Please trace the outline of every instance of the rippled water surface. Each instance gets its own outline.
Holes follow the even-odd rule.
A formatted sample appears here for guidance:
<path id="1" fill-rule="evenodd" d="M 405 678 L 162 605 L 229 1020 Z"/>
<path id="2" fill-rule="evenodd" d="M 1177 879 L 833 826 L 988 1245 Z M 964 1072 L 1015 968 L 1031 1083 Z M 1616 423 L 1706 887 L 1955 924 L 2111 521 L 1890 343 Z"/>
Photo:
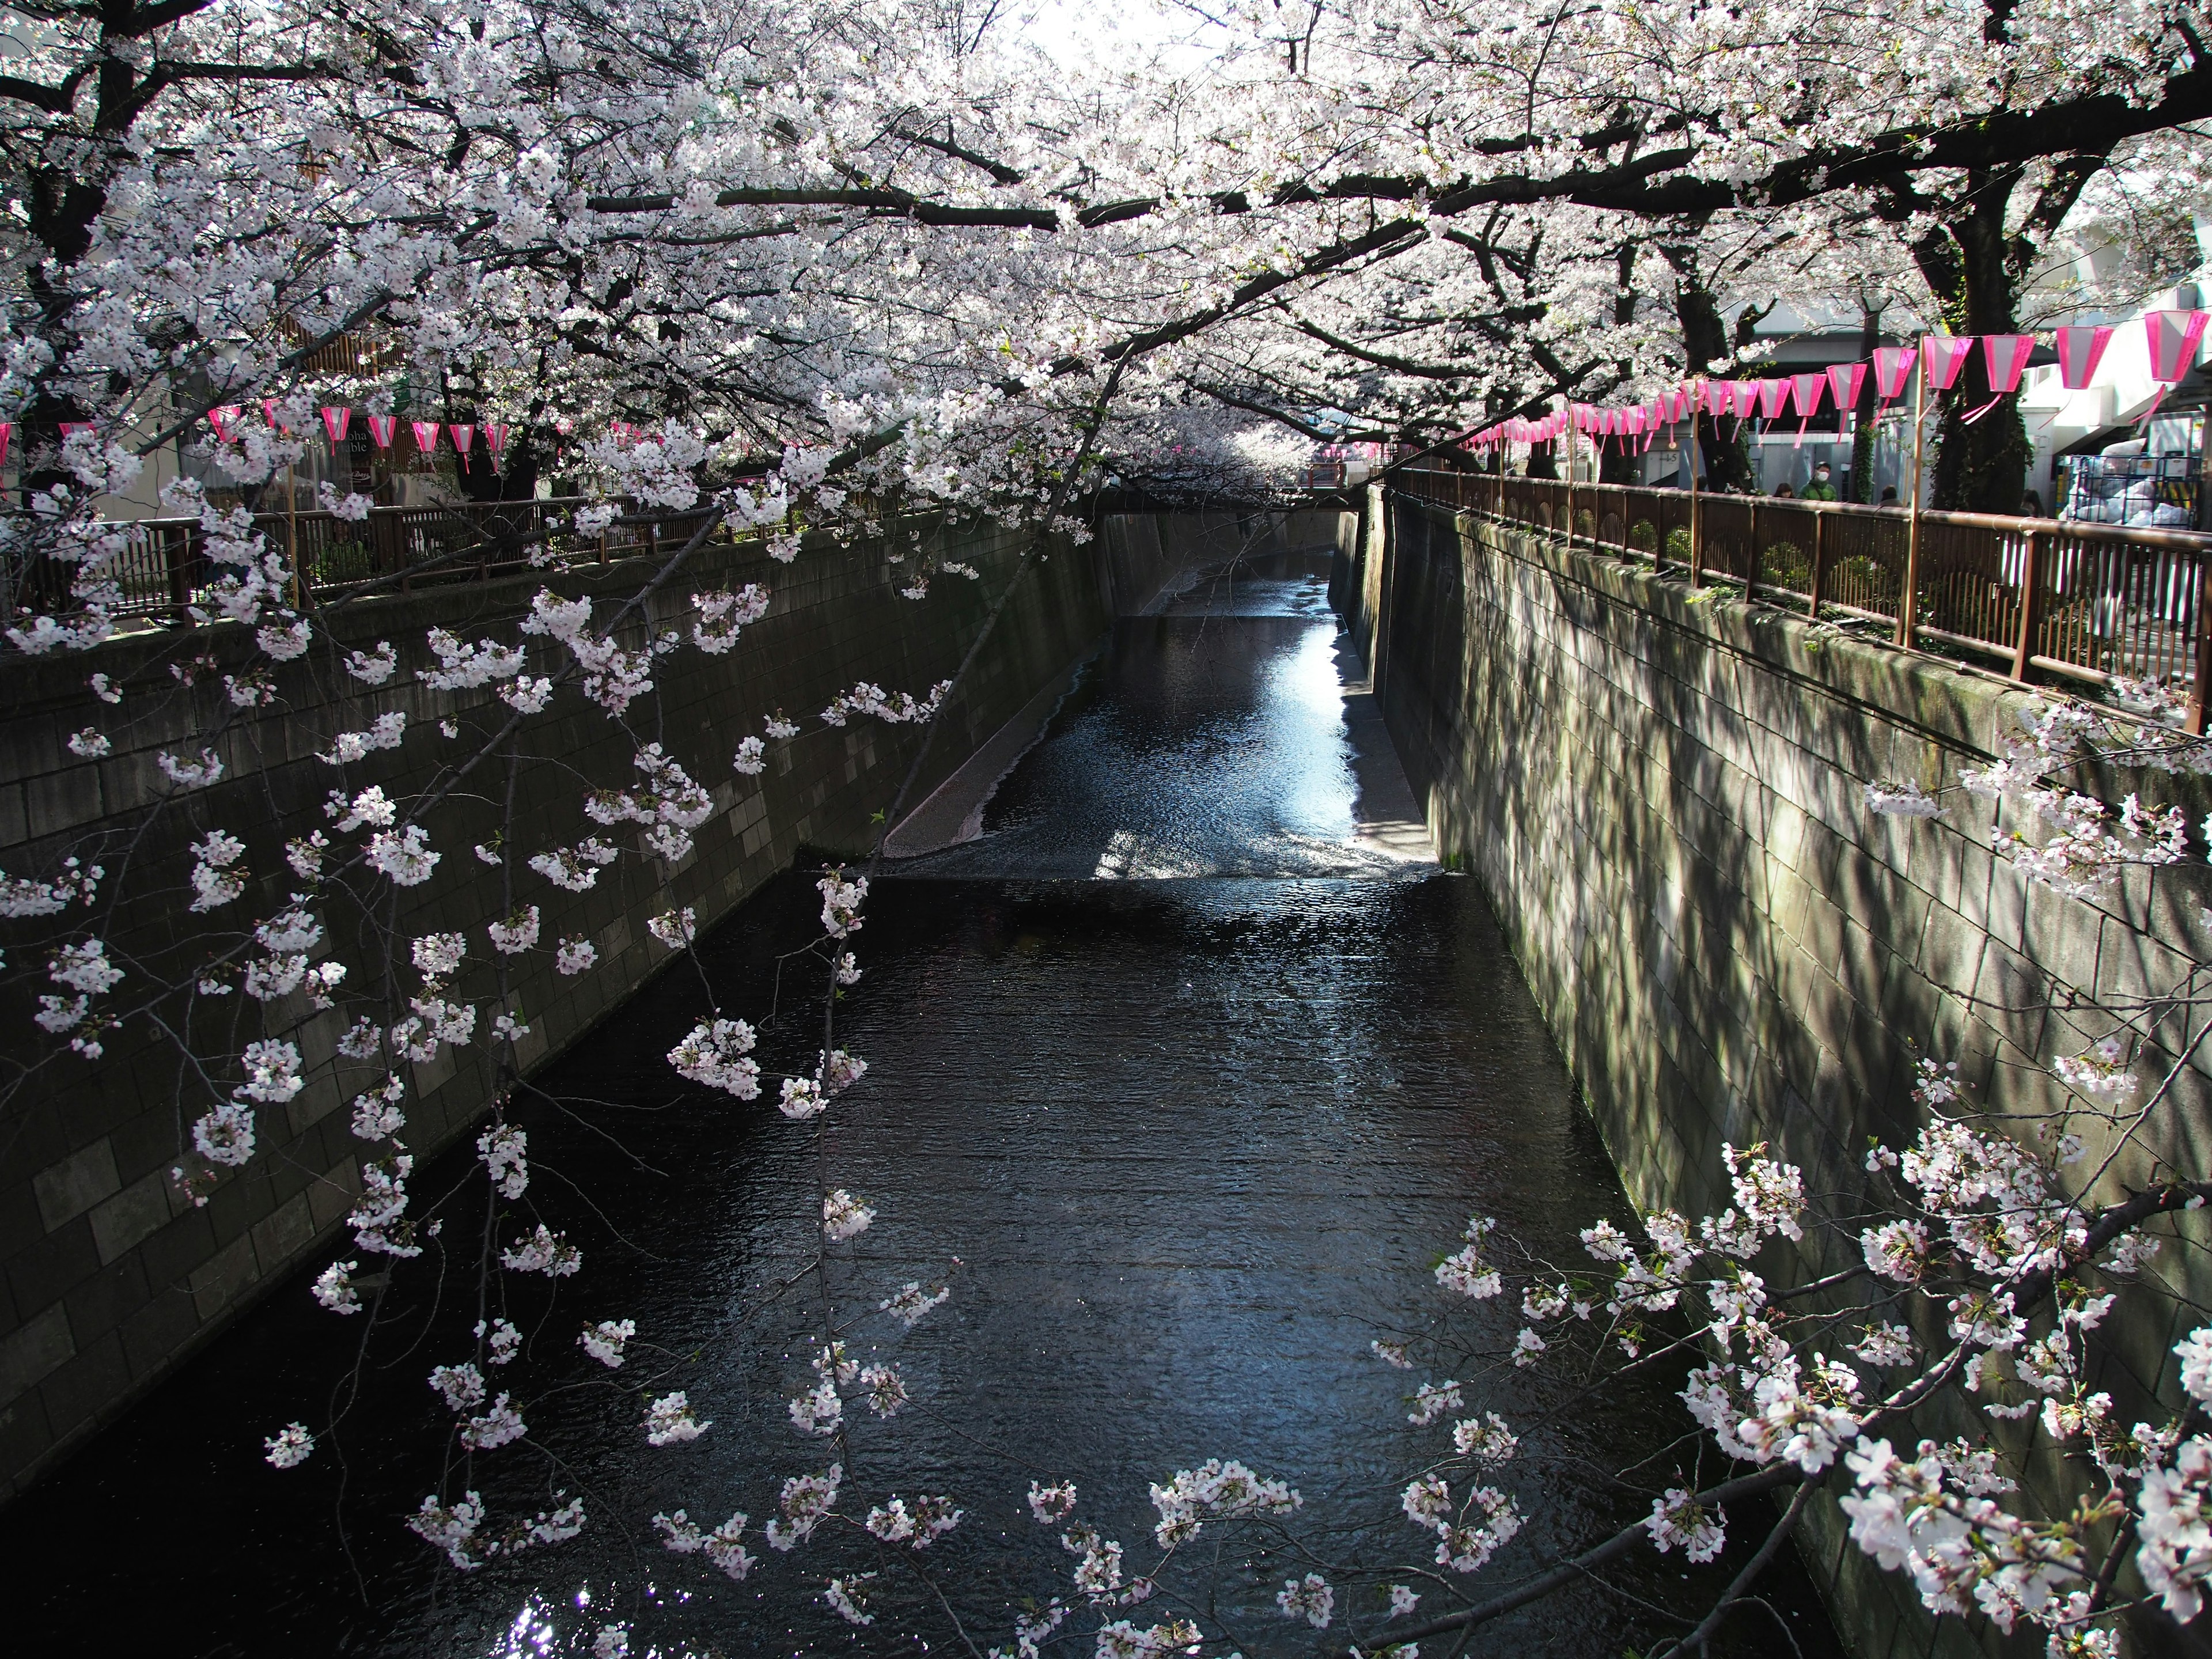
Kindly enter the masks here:
<path id="1" fill-rule="evenodd" d="M 673 972 L 633 1001 L 544 1080 L 573 1105 L 530 1115 L 538 1211 L 585 1247 L 585 1273 L 507 1310 L 533 1334 L 527 1355 L 496 1382 L 524 1402 L 531 1434 L 470 1476 L 499 1517 L 581 1493 L 592 1524 L 575 1540 L 456 1576 L 399 1524 L 440 1476 L 444 1415 L 422 1381 L 431 1364 L 466 1356 L 479 1289 L 459 1249 L 434 1308 L 418 1299 L 370 1345 L 349 1416 L 309 1464 L 281 1475 L 259 1461 L 258 1437 L 295 1416 L 322 1422 L 362 1334 L 290 1284 L 0 1522 L 20 1651 L 444 1655 L 585 1653 L 603 1620 L 631 1621 L 635 1652 L 899 1651 L 1008 1643 L 1016 1608 L 1067 1591 L 1069 1559 L 1022 1503 L 1031 1480 L 1073 1479 L 1085 1516 L 1127 1546 L 1131 1577 L 1152 1563 L 1146 1485 L 1211 1456 L 1237 1457 L 1303 1492 L 1295 1545 L 1210 1530 L 1165 1582 L 1213 1607 L 1245 1652 L 1315 1652 L 1321 1638 L 1274 1613 L 1271 1589 L 1316 1563 L 1345 1584 L 1331 1638 L 1379 1634 L 1382 1583 L 1340 1571 L 1357 1559 L 1424 1589 L 1423 1614 L 1452 1604 L 1395 1493 L 1448 1441 L 1406 1420 L 1413 1381 L 1475 1373 L 1464 1354 L 1401 1374 L 1366 1354 L 1376 1336 L 1423 1338 L 1446 1306 L 1429 1273 L 1473 1211 L 1553 1259 L 1575 1255 L 1575 1229 L 1626 1206 L 1475 885 L 1420 862 L 1402 781 L 1373 734 L 1311 571 L 1196 586 L 1163 617 L 1129 621 L 986 812 L 984 836 L 879 881 L 858 943 L 867 975 L 839 1009 L 840 1036 L 872 1069 L 832 1114 L 821 1153 L 769 1108 L 709 1099 L 673 1080 L 659 1057 L 705 1006 L 696 974 Z M 1478 1600 L 1650 1503 L 1601 1475 L 1674 1437 L 1685 1422 L 1664 1382 L 1575 1398 L 1557 1381 L 1510 1370 L 1468 1383 L 1468 1401 L 1522 1430 L 1523 1457 L 1500 1472 L 1530 1525 L 1467 1590 Z M 857 1412 L 846 1453 L 848 1510 L 900 1493 L 950 1492 L 969 1516 L 925 1557 L 937 1588 L 848 1529 L 782 1557 L 757 1538 L 781 1480 L 828 1461 L 786 1416 L 826 1309 L 857 1356 L 902 1364 L 918 1403 L 887 1425 Z M 760 896 L 699 951 L 732 1010 L 763 1013 L 769 1063 L 810 1064 L 819 1036 L 818 969 L 777 957 L 806 941 L 815 896 L 795 877 Z M 1613 1656 L 1685 1626 L 1666 1616 L 1732 1572 L 1644 1560 L 1485 1629 L 1469 1652 Z M 1731 1628 L 1741 1652 L 1836 1651 L 1794 1561 Z M 746 1510 L 759 1565 L 743 1584 L 653 1546 L 644 1522 L 678 1505 L 707 1524 Z M 823 1280 L 804 1258 L 823 1172 L 879 1211 Z M 646 1387 L 684 1389 L 713 1429 L 691 1446 L 647 1449 L 637 1425 Z M 828 1572 L 878 1570 L 879 1622 L 856 1632 L 816 1599 Z M 611 1378 L 573 1346 L 580 1321 L 618 1316 L 641 1326 L 631 1363 Z M 873 1304 L 905 1279 L 951 1285 L 949 1303 L 904 1335 Z M 1480 1349 L 1510 1345 L 1513 1310 L 1462 1310 L 1461 1332 Z M 469 1182 L 453 1157 L 416 1184 L 427 1194 Z M 464 1204 L 445 1226 L 449 1244 L 483 1224 Z M 1089 1619 L 1054 1650 L 1089 1659 Z"/>

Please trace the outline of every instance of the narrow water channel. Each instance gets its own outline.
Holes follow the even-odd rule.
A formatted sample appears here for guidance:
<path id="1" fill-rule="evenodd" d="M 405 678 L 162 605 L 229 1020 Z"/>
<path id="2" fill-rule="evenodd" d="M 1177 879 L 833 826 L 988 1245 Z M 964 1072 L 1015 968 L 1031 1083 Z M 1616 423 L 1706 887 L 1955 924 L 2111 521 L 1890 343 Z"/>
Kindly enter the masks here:
<path id="1" fill-rule="evenodd" d="M 1407 1421 L 1413 1374 L 1383 1367 L 1369 1344 L 1426 1332 L 1443 1303 L 1429 1271 L 1474 1212 L 1554 1261 L 1576 1256 L 1575 1230 L 1628 1207 L 1474 882 L 1439 872 L 1311 564 L 1210 573 L 1158 617 L 1127 620 L 983 811 L 980 837 L 896 866 L 872 894 L 840 1035 L 872 1071 L 831 1115 L 826 1169 L 878 1212 L 825 1286 L 798 1275 L 817 1213 L 817 1169 L 805 1137 L 769 1108 L 703 1098 L 659 1059 L 704 1006 L 695 978 L 667 975 L 559 1064 L 547 1088 L 576 1104 L 531 1119 L 536 1200 L 586 1250 L 585 1273 L 511 1314 L 532 1336 L 512 1380 L 531 1426 L 525 1442 L 478 1462 L 476 1480 L 497 1514 L 582 1495 L 592 1519 L 580 1538 L 457 1575 L 401 1524 L 440 1474 L 446 1413 L 423 1382 L 428 1367 L 466 1354 L 477 1291 L 465 1270 L 371 1345 L 345 1426 L 302 1468 L 279 1474 L 261 1461 L 259 1437 L 296 1416 L 321 1421 L 361 1336 L 289 1284 L 0 1520 L 19 1652 L 495 1656 L 585 1653 L 606 1620 L 627 1622 L 637 1655 L 963 1650 L 952 1621 L 1002 1647 L 1022 1607 L 1070 1592 L 1071 1558 L 1026 1510 L 1030 1480 L 1073 1480 L 1085 1518 L 1127 1544 L 1132 1577 L 1152 1559 L 1146 1486 L 1210 1457 L 1237 1458 L 1302 1492 L 1298 1550 L 1243 1541 L 1168 1582 L 1211 1603 L 1245 1653 L 1307 1653 L 1378 1625 L 1380 1584 L 1347 1588 L 1328 1638 L 1279 1618 L 1270 1598 L 1286 1575 L 1356 1559 L 1397 1564 L 1431 1613 L 1452 1603 L 1396 1494 L 1448 1442 Z M 855 1410 L 846 1474 L 853 1498 L 945 1492 L 968 1513 L 930 1554 L 940 1588 L 883 1565 L 876 1625 L 856 1631 L 821 1605 L 823 1572 L 872 1565 L 848 1543 L 778 1555 L 758 1540 L 781 1481 L 828 1460 L 788 1419 L 828 1295 L 842 1322 L 910 1279 L 952 1293 L 908 1334 L 878 1317 L 853 1326 L 854 1352 L 902 1365 L 916 1405 L 886 1424 Z M 1663 1377 L 1571 1403 L 1554 1379 L 1508 1370 L 1468 1394 L 1523 1432 L 1522 1455 L 1501 1473 L 1530 1522 L 1471 1588 L 1493 1595 L 1566 1543 L 1646 1511 L 1652 1482 L 1696 1452 Z M 1765 1510 L 1736 1516 L 1730 1557 L 1687 1575 L 1677 1558 L 1641 1562 L 1488 1627 L 1468 1651 L 1600 1658 L 1644 1649 L 1728 1581 Z M 777 958 L 808 938 L 816 896 L 800 874 L 761 895 L 699 950 L 736 1010 L 765 1012 L 765 1060 L 811 1059 L 819 1006 Z M 1723 1651 L 1837 1653 L 1803 1570 L 1787 1561 Z M 647 1517 L 680 1506 L 705 1525 L 744 1510 L 758 1565 L 743 1583 L 653 1546 Z M 690 1446 L 645 1448 L 633 1382 L 684 1389 L 711 1430 Z M 579 1322 L 628 1316 L 640 1327 L 630 1366 L 610 1376 L 575 1352 Z M 1479 1342 L 1510 1346 L 1516 1311 L 1491 1304 Z M 432 1168 L 424 1192 L 470 1179 L 459 1154 Z M 1047 1651 L 1091 1659 L 1086 1620 Z M 1632 1489 L 1607 1472 L 1659 1453 Z M 1172 1617 L 1169 1595 L 1127 1616 Z"/>

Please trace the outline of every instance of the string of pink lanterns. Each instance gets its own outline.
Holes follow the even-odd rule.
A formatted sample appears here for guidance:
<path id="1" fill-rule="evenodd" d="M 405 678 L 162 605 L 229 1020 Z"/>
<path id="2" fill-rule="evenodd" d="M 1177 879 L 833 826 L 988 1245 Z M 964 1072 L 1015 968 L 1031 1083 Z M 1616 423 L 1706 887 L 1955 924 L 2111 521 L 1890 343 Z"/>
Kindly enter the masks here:
<path id="1" fill-rule="evenodd" d="M 1919 344 L 1876 348 L 1871 359 L 1783 377 L 1700 380 L 1667 391 L 1642 404 L 1620 408 L 1573 403 L 1538 421 L 1515 417 L 1470 434 L 1461 445 L 1478 452 L 1508 444 L 1547 444 L 1573 430 L 1600 446 L 1616 437 L 1631 452 L 1649 448 L 1661 429 L 1698 414 L 1771 423 L 1792 411 L 1798 416 L 1797 444 L 1802 447 L 1808 422 L 1830 397 L 1839 413 L 1855 410 L 1869 371 L 1875 380 L 1877 416 L 1905 392 L 1917 367 L 1927 392 L 1939 395 L 1954 390 L 1976 344 L 1983 350 L 1991 398 L 1962 416 L 1968 422 L 1980 420 L 2016 391 L 2038 339 L 2033 334 L 1973 336 L 1923 335 Z M 2144 315 L 2151 375 L 2160 391 L 2136 423 L 2145 422 L 2190 370 L 2212 313 L 2162 309 Z M 2057 328 L 2054 341 L 2063 387 L 2076 392 L 2088 388 L 2115 332 L 2117 325 Z"/>
<path id="2" fill-rule="evenodd" d="M 407 423 L 416 451 L 425 456 L 434 456 L 441 442 L 449 442 L 466 471 L 479 435 L 495 473 L 507 444 L 510 428 L 505 422 L 443 423 L 434 421 L 411 421 Z M 240 434 L 246 410 L 244 405 L 222 405 L 209 410 L 205 418 L 218 441 L 228 443 Z M 391 450 L 398 437 L 399 417 L 362 411 L 362 415 L 371 441 L 380 452 Z M 321 406 L 319 418 L 333 447 L 348 440 L 356 410 L 348 406 Z M 292 428 L 284 423 L 276 399 L 262 399 L 263 417 L 269 428 L 291 435 Z M 611 420 L 608 429 L 618 438 L 635 442 L 643 429 L 629 422 Z M 0 464 L 5 463 L 15 423 L 0 420 Z M 76 432 L 94 430 L 94 422 L 63 422 L 58 426 L 64 442 Z M 552 425 L 564 437 L 574 428 L 571 421 L 559 418 Z"/>

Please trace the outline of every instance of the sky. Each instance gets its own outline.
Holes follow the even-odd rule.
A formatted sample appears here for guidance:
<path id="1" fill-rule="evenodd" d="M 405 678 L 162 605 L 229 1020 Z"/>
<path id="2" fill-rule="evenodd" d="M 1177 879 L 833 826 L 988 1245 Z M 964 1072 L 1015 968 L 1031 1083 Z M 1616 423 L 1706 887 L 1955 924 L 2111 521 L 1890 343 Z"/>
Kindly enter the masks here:
<path id="1" fill-rule="evenodd" d="M 1119 58 L 1140 58 L 1159 52 L 1177 73 L 1194 70 L 1212 57 L 1229 39 L 1228 32 L 1186 8 L 1159 3 L 1159 0 L 1018 0 L 1010 20 L 1011 30 L 1054 58 L 1071 67 L 1087 67 Z"/>

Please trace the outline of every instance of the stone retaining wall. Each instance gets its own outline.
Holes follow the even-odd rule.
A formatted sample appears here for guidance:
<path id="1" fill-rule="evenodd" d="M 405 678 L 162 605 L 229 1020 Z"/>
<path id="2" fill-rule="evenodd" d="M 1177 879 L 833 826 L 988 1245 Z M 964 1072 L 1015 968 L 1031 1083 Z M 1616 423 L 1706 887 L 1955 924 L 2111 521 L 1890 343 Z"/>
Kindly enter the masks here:
<path id="1" fill-rule="evenodd" d="M 897 596 L 904 575 L 872 545 L 843 549 L 817 537 L 788 568 L 746 546 L 711 544 L 649 606 L 652 629 L 688 628 L 690 592 L 757 580 L 774 592 L 772 609 L 723 657 L 686 647 L 656 666 L 657 694 L 630 710 L 638 742 L 658 740 L 715 799 L 690 856 L 668 866 L 607 830 L 628 849 L 587 893 L 566 893 L 526 871 L 520 860 L 596 831 L 580 810 L 584 790 L 631 782 L 632 741 L 571 689 L 526 731 L 531 758 L 516 774 L 517 854 L 513 898 L 469 848 L 498 827 L 506 766 L 485 764 L 430 821 L 441 862 L 428 884 L 397 893 L 396 934 L 467 931 L 473 955 L 452 993 L 495 1012 L 498 964 L 532 1028 L 520 1054 L 533 1067 L 580 1037 L 672 959 L 645 927 L 651 915 L 689 905 L 706 928 L 796 858 L 864 857 L 913 757 L 917 731 L 865 720 L 833 729 L 816 712 L 860 680 L 918 694 L 953 673 L 1017 563 L 1021 538 L 979 532 L 956 550 L 981 580 L 939 576 L 922 602 Z M 185 1086 L 176 1052 L 139 1019 L 110 1032 L 96 1064 L 11 1036 L 0 1054 L 40 1066 L 0 1116 L 0 1499 L 21 1488 L 338 1231 L 359 1188 L 346 1101 L 382 1073 L 351 1064 L 260 1115 L 259 1152 L 195 1208 L 170 1179 L 206 1094 Z M 265 917 L 295 885 L 280 852 L 285 839 L 326 826 L 326 793 L 379 784 L 401 801 L 431 786 L 508 713 L 488 691 L 435 691 L 413 678 L 430 627 L 472 637 L 525 605 L 540 581 L 532 577 L 361 603 L 331 613 L 322 632 L 348 648 L 392 638 L 406 672 L 374 692 L 337 674 L 321 648 L 277 673 L 277 703 L 240 714 L 219 741 L 223 781 L 158 811 L 157 751 L 177 749 L 225 699 L 221 676 L 252 660 L 236 629 L 133 635 L 82 657 L 0 663 L 0 870 L 28 875 L 90 837 L 113 880 L 128 860 L 131 899 L 101 929 L 122 957 L 175 967 L 192 944 L 185 847 L 216 823 L 243 833 L 252 885 L 222 916 Z M 1182 567 L 1285 538 L 1279 520 L 1108 515 L 1088 545 L 1060 544 L 1028 573 L 971 672 L 950 697 L 911 806 L 1103 635 L 1115 615 L 1141 611 Z M 495 1078 L 481 1043 L 413 1069 L 405 1139 L 425 1157 L 463 1133 L 486 1109 Z M 314 743 L 395 708 L 409 716 L 404 744 L 340 772 L 314 757 Z M 610 613 L 653 573 L 643 560 L 562 574 L 546 584 Z M 342 1020 L 295 996 L 262 1012 L 315 1064 L 330 1057 Z M 733 774 L 731 753 L 780 704 L 802 727 L 757 779 Z M 483 928 L 521 902 L 541 906 L 541 948 L 521 958 L 493 958 Z M 331 905 L 325 916 L 356 986 L 384 959 L 361 919 Z M 579 933 L 596 943 L 599 965 L 573 979 L 553 973 L 552 942 Z M 65 753 L 66 737 L 98 713 L 115 748 L 89 764 Z M 49 923 L 10 922 L 0 941 L 21 963 L 42 961 Z M 30 1033 L 31 986 L 0 993 L 0 1031 Z M 119 708 L 97 710 L 82 690 L 95 669 L 131 689 Z M 168 670 L 198 655 L 210 661 L 187 689 Z M 558 658 L 532 640 L 532 672 Z"/>
<path id="2" fill-rule="evenodd" d="M 1910 779 L 1932 789 L 1990 752 L 2027 698 L 2015 689 L 1674 580 L 1377 490 L 1370 492 L 1365 532 L 1332 586 L 1369 654 L 1389 727 L 1443 854 L 1480 879 L 1635 1202 L 1698 1213 L 1726 1204 L 1720 1145 L 1770 1140 L 1846 1224 L 1809 1244 L 1813 1266 L 1828 1271 L 1853 1260 L 1867 1138 L 1911 1135 L 1910 1074 L 1922 1054 L 1959 1060 L 1976 1096 L 2004 1110 L 2039 1111 L 2059 1098 L 2047 1066 L 2113 1030 L 2111 1018 L 2050 1011 L 2071 998 L 2163 996 L 2183 984 L 2207 889 L 2203 863 L 2130 875 L 2107 900 L 2085 903 L 2029 884 L 1993 851 L 1987 809 L 1978 803 L 1936 821 L 1875 817 L 1863 801 L 1866 781 Z M 1862 1659 L 2007 1649 L 1984 1621 L 1930 1620 L 1904 1578 L 1880 1573 L 1847 1540 L 1831 1503 L 1802 1540 Z M 2123 1293 L 2097 1377 L 2124 1422 L 2157 1417 L 2179 1397 L 2170 1347 L 2212 1297 L 2202 1250 L 2167 1249 L 2144 1287 Z M 2191 1051 L 2152 1135 L 2185 1169 L 2203 1170 L 2212 1050 Z M 2139 1073 L 2160 1078 L 2193 1036 L 2185 1007 L 2138 1022 L 2153 1037 Z M 2030 1455 L 2031 1491 L 2054 1509 L 2070 1503 L 2067 1472 L 2035 1454 L 2033 1423 L 1999 1431 Z M 1921 1431 L 1945 1437 L 1988 1426 L 1955 1396 L 1926 1413 Z M 2160 777 L 2139 781 L 2147 801 L 2184 800 L 2197 823 L 2204 793 Z M 2143 1177 L 2148 1160 L 2135 1155 L 2112 1171 L 2112 1186 Z"/>

